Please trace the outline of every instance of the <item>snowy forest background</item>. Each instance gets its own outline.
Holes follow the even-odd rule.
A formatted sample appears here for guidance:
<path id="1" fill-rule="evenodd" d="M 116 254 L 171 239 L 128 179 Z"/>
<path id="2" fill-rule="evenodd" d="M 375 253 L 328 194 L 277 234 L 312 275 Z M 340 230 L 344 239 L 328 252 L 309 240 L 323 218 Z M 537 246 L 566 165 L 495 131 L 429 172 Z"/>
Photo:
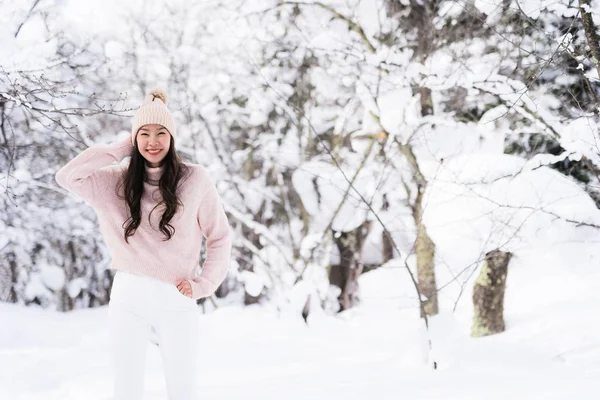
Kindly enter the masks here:
<path id="1" fill-rule="evenodd" d="M 487 254 L 508 254 L 504 311 L 508 331 L 536 318 L 542 331 L 558 335 L 528 338 L 563 358 L 600 353 L 599 328 L 583 316 L 600 306 L 600 182 L 598 58 L 596 26 L 586 33 L 582 12 L 600 22 L 599 1 L 500 0 L 174 1 L 108 1 L 38 0 L 0 3 L 0 186 L 0 300 L 61 312 L 107 305 L 111 282 L 110 261 L 91 206 L 56 185 L 53 173 L 89 145 L 112 142 L 130 129 L 131 117 L 150 87 L 165 87 L 178 127 L 177 149 L 183 159 L 211 169 L 235 235 L 232 262 L 227 280 L 213 297 L 200 302 L 205 313 L 224 306 L 261 304 L 298 315 L 332 315 L 355 308 L 408 310 L 414 316 L 450 313 L 462 330 L 471 331 L 474 311 L 473 291 Z"/>

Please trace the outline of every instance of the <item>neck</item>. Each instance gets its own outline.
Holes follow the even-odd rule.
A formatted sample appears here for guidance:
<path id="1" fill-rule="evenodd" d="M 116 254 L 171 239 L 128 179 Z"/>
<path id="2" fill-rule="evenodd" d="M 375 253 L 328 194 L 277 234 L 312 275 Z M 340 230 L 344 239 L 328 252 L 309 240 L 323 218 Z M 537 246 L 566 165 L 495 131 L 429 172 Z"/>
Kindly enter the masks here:
<path id="1" fill-rule="evenodd" d="M 152 166 L 147 163 L 145 163 L 146 181 L 152 185 L 156 185 L 157 186 L 164 170 L 164 164 L 157 166 Z"/>

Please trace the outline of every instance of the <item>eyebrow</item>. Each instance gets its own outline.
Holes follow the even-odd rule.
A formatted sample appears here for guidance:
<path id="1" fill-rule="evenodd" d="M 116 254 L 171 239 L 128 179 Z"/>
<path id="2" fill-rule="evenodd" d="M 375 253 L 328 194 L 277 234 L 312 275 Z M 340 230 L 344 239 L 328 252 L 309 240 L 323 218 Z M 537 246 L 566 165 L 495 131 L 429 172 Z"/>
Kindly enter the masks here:
<path id="1" fill-rule="evenodd" d="M 158 131 L 166 131 L 166 128 L 162 127 L 157 130 Z M 141 128 L 140 131 L 149 131 L 149 129 L 147 128 Z"/>

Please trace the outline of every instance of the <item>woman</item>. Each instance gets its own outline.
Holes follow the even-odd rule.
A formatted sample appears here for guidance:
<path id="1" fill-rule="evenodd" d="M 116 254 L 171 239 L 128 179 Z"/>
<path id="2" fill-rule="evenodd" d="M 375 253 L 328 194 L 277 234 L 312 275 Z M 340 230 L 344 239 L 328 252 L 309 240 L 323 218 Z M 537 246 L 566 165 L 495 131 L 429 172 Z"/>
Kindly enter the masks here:
<path id="1" fill-rule="evenodd" d="M 59 185 L 79 195 L 93 206 L 98 216 L 100 229 L 112 256 L 109 268 L 116 270 L 109 301 L 109 324 L 114 366 L 114 400 L 142 400 L 144 381 L 145 357 L 149 334 L 154 331 L 161 352 L 169 400 L 192 400 L 198 349 L 197 313 L 196 300 L 211 295 L 225 279 L 232 246 L 229 224 L 218 193 L 207 170 L 202 166 L 181 161 L 175 149 L 176 128 L 171 114 L 166 106 L 167 96 L 163 89 L 153 89 L 134 115 L 131 136 L 111 145 L 97 145 L 86 149 L 59 170 L 55 177 Z M 203 234 L 206 239 L 206 258 L 200 274 L 196 276 Z M 121 161 L 128 156 L 132 157 L 128 165 L 110 164 Z"/>

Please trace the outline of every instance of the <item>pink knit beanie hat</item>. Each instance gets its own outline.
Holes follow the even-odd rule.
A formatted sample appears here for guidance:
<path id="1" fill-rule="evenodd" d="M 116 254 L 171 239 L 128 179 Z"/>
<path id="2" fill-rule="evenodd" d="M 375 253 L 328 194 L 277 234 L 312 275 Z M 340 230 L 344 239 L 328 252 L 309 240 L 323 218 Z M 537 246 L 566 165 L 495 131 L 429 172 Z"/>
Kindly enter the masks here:
<path id="1" fill-rule="evenodd" d="M 143 104 L 137 110 L 133 119 L 132 124 L 131 139 L 132 145 L 135 145 L 135 141 L 138 130 L 144 125 L 149 124 L 159 124 L 165 127 L 173 137 L 175 140 L 176 132 L 173 118 L 170 112 L 166 106 L 168 97 L 166 91 L 161 88 L 153 88 L 148 94 L 145 99 Z"/>

